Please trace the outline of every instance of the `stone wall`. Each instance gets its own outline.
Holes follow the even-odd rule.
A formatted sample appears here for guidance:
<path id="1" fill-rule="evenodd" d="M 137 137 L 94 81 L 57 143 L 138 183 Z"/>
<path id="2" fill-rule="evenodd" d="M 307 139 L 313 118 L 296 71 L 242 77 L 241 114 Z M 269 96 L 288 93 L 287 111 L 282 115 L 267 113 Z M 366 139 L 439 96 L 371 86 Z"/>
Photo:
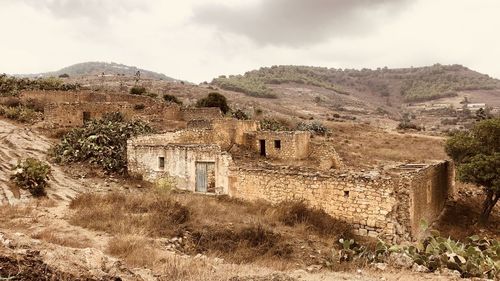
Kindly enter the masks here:
<path id="1" fill-rule="evenodd" d="M 219 146 L 215 145 L 199 144 L 178 144 L 156 145 L 152 146 L 139 144 L 129 141 L 127 147 L 127 152 L 128 170 L 131 175 L 137 175 L 142 176 L 144 180 L 155 182 L 165 180 L 169 181 L 177 188 L 194 192 L 196 184 L 196 162 L 213 163 L 215 168 L 215 192 L 221 194 L 228 194 L 228 170 L 232 160 L 229 154 L 221 150 Z M 163 157 L 163 168 L 160 164 L 160 157 Z"/>
<path id="2" fill-rule="evenodd" d="M 312 173 L 296 171 L 285 168 L 254 168 L 234 167 L 230 170 L 229 179 L 229 195 L 248 200 L 264 200 L 274 203 L 297 200 L 304 200 L 312 206 L 320 208 L 336 218 L 344 220 L 352 224 L 357 234 L 396 240 L 402 238 L 406 240 L 419 238 L 422 234 L 420 223 L 423 218 L 430 223 L 436 220 L 441 213 L 447 198 L 453 191 L 453 166 L 447 162 L 442 162 L 419 169 L 398 173 L 383 175 L 376 173 Z"/>
<path id="3" fill-rule="evenodd" d="M 295 131 L 287 132 L 261 131 L 249 133 L 245 135 L 245 141 L 247 148 L 254 151 L 258 154 L 271 158 L 287 160 L 298 160 L 307 158 L 310 152 L 309 147 L 311 134 L 308 132 Z M 265 148 L 265 156 L 262 148 L 263 143 Z"/>
<path id="4" fill-rule="evenodd" d="M 134 115 L 134 111 L 131 105 L 124 103 L 111 103 L 106 102 L 102 103 L 68 103 L 50 104 L 44 107 L 44 118 L 47 125 L 52 126 L 68 127 L 83 126 L 85 118 L 96 119 L 101 118 L 104 114 L 112 112 L 121 112 L 126 119 L 131 119 Z"/>
<path id="5" fill-rule="evenodd" d="M 421 227 L 421 222 L 424 221 L 431 223 L 440 215 L 448 199 L 454 196 L 454 166 L 452 162 L 448 161 L 432 165 L 411 174 L 410 199 L 410 206 L 409 211 L 412 218 L 410 228 L 413 237 L 421 237 L 423 233 Z"/>
<path id="6" fill-rule="evenodd" d="M 219 108 L 183 108 L 182 111 L 182 118 L 184 121 L 188 121 L 200 119 L 204 119 L 208 120 L 224 118 L 223 117 L 222 113 Z"/>
<path id="7" fill-rule="evenodd" d="M 229 195 L 248 200 L 264 200 L 274 203 L 288 201 L 303 200 L 312 206 L 322 209 L 333 217 L 347 221 L 353 225 L 356 233 L 362 235 L 378 236 L 389 239 L 393 238 L 395 231 L 395 219 L 391 213 L 398 203 L 393 193 L 393 187 L 399 185 L 398 180 L 387 178 L 373 179 L 354 174 L 333 174 L 324 175 L 313 173 L 303 173 L 281 169 L 272 170 L 266 169 L 234 168 L 230 170 L 229 185 Z"/>
<path id="8" fill-rule="evenodd" d="M 340 157 L 336 151 L 333 144 L 331 142 L 321 141 L 311 141 L 309 147 L 310 153 L 309 157 L 312 161 L 316 162 L 316 167 L 320 170 L 340 169 L 344 167 L 344 165 Z"/>

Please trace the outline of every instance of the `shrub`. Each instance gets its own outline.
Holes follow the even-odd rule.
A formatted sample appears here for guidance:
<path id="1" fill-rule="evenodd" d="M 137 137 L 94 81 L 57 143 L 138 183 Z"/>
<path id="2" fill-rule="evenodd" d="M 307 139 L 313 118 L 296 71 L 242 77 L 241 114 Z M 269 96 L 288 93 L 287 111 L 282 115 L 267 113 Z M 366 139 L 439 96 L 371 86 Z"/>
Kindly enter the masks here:
<path id="1" fill-rule="evenodd" d="M 269 119 L 267 118 L 260 121 L 260 126 L 261 130 L 270 131 L 285 131 L 289 130 L 290 126 L 290 124 L 285 120 L 274 118 Z"/>
<path id="2" fill-rule="evenodd" d="M 69 78 L 70 77 L 69 74 L 65 73 L 58 76 L 60 78 Z"/>
<path id="3" fill-rule="evenodd" d="M 40 118 L 40 114 L 29 108 L 25 106 L 19 105 L 21 106 L 12 107 L 0 106 L 0 115 L 4 116 L 7 118 L 18 121 L 24 123 L 30 123 L 34 122 Z"/>
<path id="4" fill-rule="evenodd" d="M 208 96 L 204 98 L 197 101 L 196 106 L 199 107 L 218 107 L 224 114 L 228 112 L 230 109 L 228 105 L 227 100 L 225 96 L 221 94 L 216 92 L 213 92 L 208 94 Z"/>
<path id="5" fill-rule="evenodd" d="M 403 121 L 399 123 L 397 127 L 398 130 L 409 130 L 411 129 L 421 131 L 423 130 L 423 128 L 411 122 L 407 122 Z"/>
<path id="6" fill-rule="evenodd" d="M 297 130 L 302 131 L 308 131 L 314 134 L 319 135 L 326 135 L 328 132 L 328 128 L 320 122 L 316 122 L 308 123 L 302 122 L 297 125 Z"/>
<path id="7" fill-rule="evenodd" d="M 134 110 L 141 110 L 145 109 L 145 105 L 141 103 L 142 104 L 135 104 L 134 106 Z"/>
<path id="8" fill-rule="evenodd" d="M 248 120 L 250 119 L 247 113 L 246 113 L 240 109 L 238 109 L 234 111 L 233 110 L 231 114 L 233 118 L 235 118 L 239 120 Z"/>
<path id="9" fill-rule="evenodd" d="M 146 93 L 146 88 L 144 87 L 135 86 L 130 89 L 130 94 L 137 95 L 142 95 Z"/>
<path id="10" fill-rule="evenodd" d="M 19 162 L 14 168 L 15 172 L 11 177 L 11 179 L 19 188 L 28 190 L 33 196 L 37 197 L 46 195 L 45 189 L 48 185 L 49 177 L 51 170 L 49 165 L 39 160 L 32 158 L 28 158 L 23 162 Z"/>
<path id="11" fill-rule="evenodd" d="M 165 94 L 163 97 L 163 99 L 167 102 L 175 103 L 179 105 L 182 105 L 182 103 L 176 96 L 168 94 Z"/>
<path id="12" fill-rule="evenodd" d="M 142 134 L 151 133 L 153 130 L 149 125 L 141 121 L 125 121 L 123 115 L 119 113 L 106 114 L 101 120 L 93 120 L 86 123 L 84 127 L 74 129 L 64 136 L 61 142 L 53 148 L 51 153 L 54 157 L 56 162 L 62 163 L 85 162 L 96 165 L 109 172 L 125 173 L 126 169 L 126 143 L 129 138 Z"/>

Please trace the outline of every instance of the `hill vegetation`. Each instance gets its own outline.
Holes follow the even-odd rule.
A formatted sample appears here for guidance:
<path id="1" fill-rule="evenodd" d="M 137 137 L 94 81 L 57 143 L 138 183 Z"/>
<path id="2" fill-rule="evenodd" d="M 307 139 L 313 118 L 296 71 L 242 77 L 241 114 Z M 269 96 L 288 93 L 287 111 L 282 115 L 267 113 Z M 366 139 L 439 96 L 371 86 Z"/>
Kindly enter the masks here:
<path id="1" fill-rule="evenodd" d="M 274 66 L 248 72 L 243 75 L 229 76 L 221 76 L 213 80 L 211 83 L 224 89 L 245 93 L 250 96 L 269 98 L 277 97 L 269 86 L 279 84 L 294 83 L 314 86 L 334 91 L 340 94 L 348 94 L 354 92 L 361 92 L 379 95 L 383 97 L 394 96 L 399 96 L 406 102 L 417 102 L 431 100 L 456 95 L 458 91 L 473 90 L 485 90 L 500 89 L 500 81 L 474 71 L 460 65 L 443 65 L 438 64 L 427 67 L 394 69 L 380 68 L 375 70 L 365 69 L 359 70 L 301 66 Z"/>
<path id="2" fill-rule="evenodd" d="M 58 77 L 61 76 L 65 76 L 74 77 L 102 75 L 102 74 L 109 75 L 135 76 L 138 71 L 140 72 L 141 78 L 145 78 L 159 80 L 172 81 L 176 81 L 176 80 L 163 74 L 138 68 L 134 66 L 128 66 L 123 64 L 102 62 L 83 62 L 85 63 L 80 63 L 69 66 L 57 71 L 51 72 L 32 75 L 26 75 L 29 76 L 41 76 L 45 77 L 52 76 Z"/>
<path id="3" fill-rule="evenodd" d="M 2 74 L 0 77 L 0 97 L 5 96 L 17 96 L 21 90 L 27 90 L 75 90 L 79 89 L 80 85 L 78 84 L 72 84 L 66 83 L 60 79 L 52 77 L 48 78 L 31 79 L 27 78 L 19 78 Z"/>

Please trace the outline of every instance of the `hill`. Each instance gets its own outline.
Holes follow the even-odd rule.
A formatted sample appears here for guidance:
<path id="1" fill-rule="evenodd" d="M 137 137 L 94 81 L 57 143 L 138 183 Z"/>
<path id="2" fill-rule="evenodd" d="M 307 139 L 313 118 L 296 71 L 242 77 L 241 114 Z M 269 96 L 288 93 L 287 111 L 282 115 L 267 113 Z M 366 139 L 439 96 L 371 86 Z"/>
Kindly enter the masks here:
<path id="1" fill-rule="evenodd" d="M 242 75 L 221 76 L 213 80 L 212 84 L 227 90 L 238 91 L 250 96 L 266 98 L 276 98 L 275 92 L 271 89 L 273 85 L 289 84 L 291 83 L 312 86 L 334 91 L 339 94 L 359 96 L 363 99 L 365 95 L 378 97 L 382 100 L 386 100 L 390 103 L 417 102 L 433 100 L 445 97 L 456 96 L 459 91 L 494 90 L 500 89 L 500 80 L 494 79 L 486 75 L 471 70 L 461 65 L 436 65 L 426 67 L 394 69 L 380 68 L 375 70 L 367 69 L 358 70 L 350 69 L 341 69 L 301 66 L 275 66 L 262 68 L 248 72 Z"/>
<path id="2" fill-rule="evenodd" d="M 167 76 L 163 74 L 138 68 L 134 66 L 128 66 L 123 64 L 102 62 L 85 62 L 72 65 L 64 68 L 57 71 L 44 73 L 33 75 L 21 75 L 24 76 L 34 76 L 38 77 L 57 76 L 67 74 L 71 77 L 93 76 L 105 74 L 106 75 L 112 75 L 135 76 L 138 70 L 139 72 L 140 70 L 141 78 L 170 81 L 176 81 L 176 79 Z"/>

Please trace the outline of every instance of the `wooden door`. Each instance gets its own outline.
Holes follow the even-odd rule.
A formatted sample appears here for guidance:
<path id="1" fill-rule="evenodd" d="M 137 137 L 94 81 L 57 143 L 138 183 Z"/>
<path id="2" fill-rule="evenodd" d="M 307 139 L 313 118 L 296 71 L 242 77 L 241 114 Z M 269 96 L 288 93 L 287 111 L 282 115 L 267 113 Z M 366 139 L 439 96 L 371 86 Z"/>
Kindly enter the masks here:
<path id="1" fill-rule="evenodd" d="M 215 193 L 215 163 L 211 162 L 196 162 L 196 184 L 195 191 L 203 193 Z"/>

